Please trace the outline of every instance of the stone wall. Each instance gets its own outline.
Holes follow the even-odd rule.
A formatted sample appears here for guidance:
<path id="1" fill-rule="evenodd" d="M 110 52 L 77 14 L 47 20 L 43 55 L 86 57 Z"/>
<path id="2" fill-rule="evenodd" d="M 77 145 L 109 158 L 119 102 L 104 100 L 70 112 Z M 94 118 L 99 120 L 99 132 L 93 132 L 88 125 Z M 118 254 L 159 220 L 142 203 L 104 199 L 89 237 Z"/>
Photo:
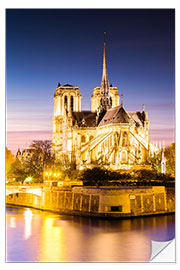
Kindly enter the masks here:
<path id="1" fill-rule="evenodd" d="M 166 194 L 167 208 L 167 212 L 170 212 L 175 211 L 175 188 L 169 187 L 170 188 L 166 188 Z"/>
<path id="2" fill-rule="evenodd" d="M 166 213 L 175 211 L 175 195 L 173 187 L 167 190 L 163 187 L 143 187 L 139 188 L 125 187 L 121 188 L 111 187 L 98 188 L 92 187 L 73 187 L 75 188 L 64 190 L 57 188 L 45 188 L 42 193 L 42 196 L 26 193 L 17 193 L 11 194 L 6 197 L 6 204 L 11 204 L 37 208 L 39 209 L 55 211 L 61 213 L 85 215 L 93 215 L 118 217 L 125 216 L 135 216 L 155 214 Z"/>

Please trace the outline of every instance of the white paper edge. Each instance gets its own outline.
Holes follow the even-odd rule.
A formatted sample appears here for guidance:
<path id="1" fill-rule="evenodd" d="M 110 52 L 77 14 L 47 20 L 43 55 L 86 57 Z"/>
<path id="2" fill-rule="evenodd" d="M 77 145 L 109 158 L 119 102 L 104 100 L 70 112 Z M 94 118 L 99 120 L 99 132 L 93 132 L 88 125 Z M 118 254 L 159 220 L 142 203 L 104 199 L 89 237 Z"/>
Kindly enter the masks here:
<path id="1" fill-rule="evenodd" d="M 166 263 L 164 262 L 174 263 L 176 262 L 175 255 L 175 239 L 172 239 L 174 240 L 164 242 L 160 242 L 152 241 L 152 254 L 150 260 L 150 262 L 159 262 Z"/>

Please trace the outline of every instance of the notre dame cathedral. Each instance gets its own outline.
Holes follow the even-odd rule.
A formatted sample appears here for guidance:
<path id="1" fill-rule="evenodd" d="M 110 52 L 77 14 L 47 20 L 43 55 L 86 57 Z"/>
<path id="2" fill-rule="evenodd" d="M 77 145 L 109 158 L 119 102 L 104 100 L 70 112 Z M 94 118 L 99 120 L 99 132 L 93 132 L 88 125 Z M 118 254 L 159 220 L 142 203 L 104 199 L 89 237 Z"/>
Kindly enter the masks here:
<path id="1" fill-rule="evenodd" d="M 106 59 L 106 42 L 104 42 L 103 69 L 101 85 L 93 89 L 93 93 L 91 97 L 91 111 L 81 111 L 81 94 L 78 87 L 67 84 L 63 85 L 58 84 L 54 96 L 54 105 L 53 130 L 52 150 L 54 151 L 57 159 L 62 159 L 65 157 L 76 166 L 77 169 L 91 168 L 96 164 L 104 164 L 110 169 L 120 170 L 121 169 L 128 169 L 137 164 L 145 164 L 148 157 L 154 150 L 154 146 L 149 141 L 149 122 L 147 113 L 142 105 L 142 111 L 132 112 L 127 112 L 123 106 L 123 95 L 119 95 L 117 87 L 112 87 L 108 81 Z"/>

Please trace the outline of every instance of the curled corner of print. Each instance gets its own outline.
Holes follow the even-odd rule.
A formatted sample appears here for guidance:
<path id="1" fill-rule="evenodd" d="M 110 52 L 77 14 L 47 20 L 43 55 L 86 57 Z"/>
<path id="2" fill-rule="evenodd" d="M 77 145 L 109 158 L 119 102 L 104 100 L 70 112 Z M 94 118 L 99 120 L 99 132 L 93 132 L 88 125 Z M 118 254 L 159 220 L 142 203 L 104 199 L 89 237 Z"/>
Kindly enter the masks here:
<path id="1" fill-rule="evenodd" d="M 173 239 L 173 240 L 161 242 L 157 241 L 152 241 L 152 252 L 150 260 L 150 262 L 166 262 L 175 263 L 175 239 Z"/>

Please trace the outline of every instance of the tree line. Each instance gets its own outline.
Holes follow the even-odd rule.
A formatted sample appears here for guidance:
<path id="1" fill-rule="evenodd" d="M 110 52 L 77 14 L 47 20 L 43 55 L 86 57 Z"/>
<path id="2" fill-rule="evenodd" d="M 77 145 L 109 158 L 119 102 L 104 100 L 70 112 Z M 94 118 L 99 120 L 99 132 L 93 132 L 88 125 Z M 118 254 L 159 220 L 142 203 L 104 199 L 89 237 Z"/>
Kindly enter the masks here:
<path id="1" fill-rule="evenodd" d="M 10 150 L 6 148 L 6 177 L 9 182 L 16 182 L 23 183 L 26 178 L 31 177 L 33 183 L 43 183 L 43 174 L 46 170 L 59 171 L 61 172 L 61 179 L 70 179 L 83 181 L 84 185 L 123 185 L 127 184 L 132 185 L 141 185 L 147 184 L 151 185 L 162 184 L 169 182 L 173 183 L 175 176 L 175 142 L 165 149 L 166 167 L 166 175 L 161 174 L 161 152 L 157 153 L 154 157 L 150 158 L 145 166 L 136 166 L 130 170 L 126 171 L 114 171 L 106 169 L 102 164 L 92 169 L 87 169 L 81 172 L 74 169 L 73 165 L 68 162 L 68 160 L 63 159 L 57 162 L 54 155 L 51 151 L 51 142 L 46 140 L 46 141 L 39 140 L 41 141 L 33 141 L 25 155 L 22 155 L 18 158 L 13 155 Z"/>

